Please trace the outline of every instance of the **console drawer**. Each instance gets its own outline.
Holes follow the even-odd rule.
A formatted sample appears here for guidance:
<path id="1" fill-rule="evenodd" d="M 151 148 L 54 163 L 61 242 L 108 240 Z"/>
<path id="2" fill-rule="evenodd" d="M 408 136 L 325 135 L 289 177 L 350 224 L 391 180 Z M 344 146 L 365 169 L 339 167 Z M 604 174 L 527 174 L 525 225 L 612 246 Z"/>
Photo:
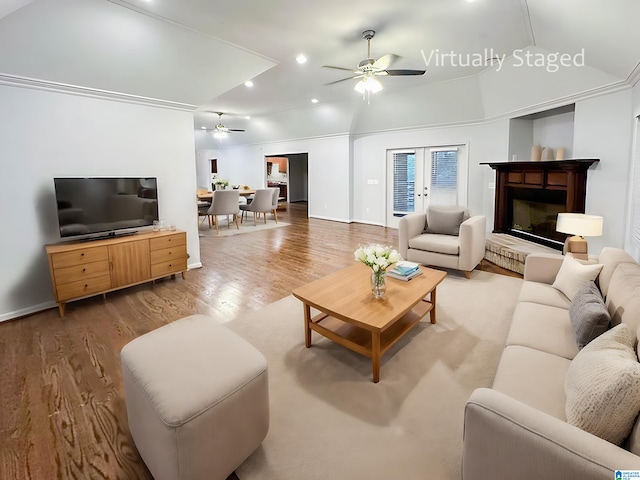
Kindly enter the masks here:
<path id="1" fill-rule="evenodd" d="M 151 251 L 163 249 L 180 245 L 186 245 L 186 232 L 177 232 L 177 233 L 168 235 L 164 235 L 159 237 L 150 239 L 150 249 Z"/>
<path id="2" fill-rule="evenodd" d="M 55 275 L 56 283 L 59 285 L 70 283 L 76 281 L 81 281 L 85 279 L 97 277 L 105 275 L 109 275 L 109 263 L 106 259 L 101 261 L 81 264 L 68 267 L 60 268 L 55 268 Z"/>
<path id="3" fill-rule="evenodd" d="M 108 260 L 108 249 L 106 246 L 102 247 L 88 247 L 66 252 L 54 253 L 51 256 L 52 265 L 56 269 L 105 260 Z"/>
<path id="4" fill-rule="evenodd" d="M 179 246 L 172 247 L 156 250 L 151 250 L 151 265 L 165 262 L 184 258 L 185 254 L 184 246 L 177 245 Z"/>
<path id="5" fill-rule="evenodd" d="M 154 278 L 168 275 L 182 272 L 187 270 L 187 266 L 186 257 L 183 257 L 151 265 L 151 276 Z"/>
<path id="6" fill-rule="evenodd" d="M 97 293 L 103 292 L 111 288 L 111 283 L 109 274 L 97 277 L 84 279 L 60 285 L 57 285 L 57 301 L 62 301 L 91 295 Z"/>

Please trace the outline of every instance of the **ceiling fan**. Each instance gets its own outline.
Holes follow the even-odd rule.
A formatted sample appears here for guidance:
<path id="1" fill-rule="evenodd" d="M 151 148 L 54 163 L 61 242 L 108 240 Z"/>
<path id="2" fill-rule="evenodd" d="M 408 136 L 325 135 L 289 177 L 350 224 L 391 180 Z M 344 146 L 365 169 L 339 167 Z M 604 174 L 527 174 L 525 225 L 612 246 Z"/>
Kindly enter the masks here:
<path id="1" fill-rule="evenodd" d="M 375 30 L 365 30 L 362 34 L 363 38 L 367 40 L 367 52 L 368 58 L 360 62 L 355 70 L 347 68 L 326 65 L 322 67 L 353 72 L 355 75 L 325 84 L 329 85 L 356 78 L 362 79 L 353 88 L 361 93 L 370 92 L 374 93 L 382 89 L 382 84 L 374 77 L 379 76 L 393 76 L 422 75 L 427 71 L 423 70 L 401 69 L 389 69 L 388 67 L 399 58 L 397 55 L 389 54 L 384 55 L 376 60 L 371 57 L 371 40 L 375 34 Z"/>
<path id="2" fill-rule="evenodd" d="M 240 129 L 231 129 L 222 124 L 222 119 L 223 112 L 211 112 L 217 114 L 219 118 L 218 123 L 213 129 L 203 129 L 206 131 L 212 131 L 215 138 L 222 138 L 226 136 L 230 132 L 243 132 L 246 130 Z"/>

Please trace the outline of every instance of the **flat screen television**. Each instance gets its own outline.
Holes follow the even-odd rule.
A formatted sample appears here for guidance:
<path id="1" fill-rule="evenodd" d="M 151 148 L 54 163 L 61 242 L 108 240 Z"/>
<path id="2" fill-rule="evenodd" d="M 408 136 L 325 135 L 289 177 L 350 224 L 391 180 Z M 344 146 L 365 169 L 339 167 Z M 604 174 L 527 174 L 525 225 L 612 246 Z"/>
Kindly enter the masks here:
<path id="1" fill-rule="evenodd" d="M 55 195 L 57 204 L 57 215 L 60 234 L 61 238 L 95 238 L 131 234 L 141 228 L 153 225 L 154 220 L 159 220 L 158 211 L 157 179 L 153 177 L 70 178 L 54 178 Z"/>

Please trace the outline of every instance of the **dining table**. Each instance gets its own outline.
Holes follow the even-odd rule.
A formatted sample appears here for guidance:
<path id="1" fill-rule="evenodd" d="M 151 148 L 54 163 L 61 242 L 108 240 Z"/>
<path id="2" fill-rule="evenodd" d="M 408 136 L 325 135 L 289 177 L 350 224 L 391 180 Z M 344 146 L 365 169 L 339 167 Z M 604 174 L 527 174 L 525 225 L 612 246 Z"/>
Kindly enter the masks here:
<path id="1" fill-rule="evenodd" d="M 208 200 L 210 201 L 213 197 L 213 191 L 208 191 L 210 192 L 202 193 L 198 193 L 197 195 L 197 199 L 200 200 Z M 238 189 L 239 193 L 240 196 L 247 197 L 256 193 L 254 189 Z"/>

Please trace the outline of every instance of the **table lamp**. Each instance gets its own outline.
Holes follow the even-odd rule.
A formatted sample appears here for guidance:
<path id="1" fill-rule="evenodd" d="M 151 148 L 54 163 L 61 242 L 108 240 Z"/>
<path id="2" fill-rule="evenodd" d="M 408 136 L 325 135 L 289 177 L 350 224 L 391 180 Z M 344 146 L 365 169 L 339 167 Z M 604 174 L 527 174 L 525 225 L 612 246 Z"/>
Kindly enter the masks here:
<path id="1" fill-rule="evenodd" d="M 557 217 L 556 231 L 572 235 L 565 240 L 563 253 L 570 252 L 575 258 L 588 260 L 588 246 L 584 236 L 602 236 L 603 216 L 590 215 L 579 213 L 559 213 Z"/>

